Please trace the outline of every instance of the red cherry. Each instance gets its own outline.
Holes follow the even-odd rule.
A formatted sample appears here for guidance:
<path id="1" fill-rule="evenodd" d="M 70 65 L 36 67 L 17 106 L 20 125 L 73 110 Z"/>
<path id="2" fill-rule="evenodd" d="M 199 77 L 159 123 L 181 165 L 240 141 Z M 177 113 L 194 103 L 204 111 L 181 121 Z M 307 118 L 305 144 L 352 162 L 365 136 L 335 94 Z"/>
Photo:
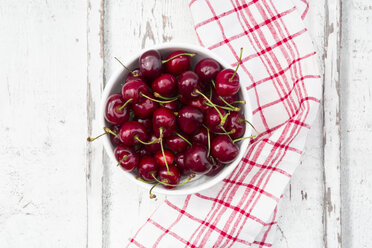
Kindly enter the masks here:
<path id="1" fill-rule="evenodd" d="M 156 142 L 151 144 L 146 145 L 147 150 L 151 152 L 151 153 L 155 153 L 161 150 L 161 147 L 160 142 Z M 148 143 L 149 142 L 150 142 L 156 139 L 157 139 L 157 138 L 153 132 L 150 136 Z"/>
<path id="2" fill-rule="evenodd" d="M 145 98 L 138 102 L 134 104 L 133 104 L 132 108 L 135 115 L 139 116 L 137 117 L 145 118 L 150 117 L 153 113 L 158 107 L 158 103 L 147 98 Z M 152 98 L 154 97 L 150 94 L 148 95 Z"/>
<path id="3" fill-rule="evenodd" d="M 178 124 L 181 130 L 186 133 L 190 134 L 196 132 L 202 125 L 204 117 L 203 113 L 200 109 L 190 106 L 184 106 L 179 110 L 177 118 L 178 118 Z"/>
<path id="4" fill-rule="evenodd" d="M 158 50 L 149 50 L 142 54 L 139 59 L 139 65 L 140 71 L 144 77 L 151 79 L 153 79 L 157 77 L 161 74 L 162 70 L 162 65 L 161 56 Z"/>
<path id="5" fill-rule="evenodd" d="M 177 88 L 177 84 L 176 79 L 173 75 L 169 74 L 162 74 L 153 81 L 151 87 L 153 91 L 159 94 L 164 97 L 171 97 L 175 95 Z"/>
<path id="6" fill-rule="evenodd" d="M 232 139 L 236 139 L 244 135 L 246 129 L 246 125 L 243 116 L 238 112 L 231 112 L 227 119 L 226 124 L 226 131 L 228 132 L 232 132 L 230 134 L 230 136 Z M 234 130 L 234 132 L 233 132 L 230 131 Z"/>
<path id="7" fill-rule="evenodd" d="M 133 148 L 124 145 L 120 145 L 116 147 L 114 151 L 114 154 L 118 162 L 120 162 L 120 166 L 125 170 L 127 171 L 131 171 L 136 168 L 139 163 L 139 157 L 136 153 Z"/>
<path id="8" fill-rule="evenodd" d="M 190 170 L 185 166 L 184 157 L 185 157 L 184 153 L 177 153 L 175 156 L 175 163 L 177 167 L 180 171 L 182 176 L 188 175 L 190 174 Z"/>
<path id="9" fill-rule="evenodd" d="M 166 59 L 167 61 L 165 64 L 166 71 L 174 75 L 178 75 L 185 71 L 189 70 L 190 66 L 190 57 L 187 55 L 179 55 L 182 54 L 186 54 L 185 52 L 181 51 L 176 51 L 169 54 Z"/>
<path id="10" fill-rule="evenodd" d="M 175 134 L 172 135 L 166 139 L 166 143 L 169 148 L 175 152 L 182 152 L 186 150 L 188 146 L 188 144 L 184 139 L 179 136 Z M 185 138 L 187 138 L 188 137 L 184 134 L 183 133 L 179 134 L 181 135 Z"/>
<path id="11" fill-rule="evenodd" d="M 126 145 L 131 146 L 135 145 L 140 144 L 139 140 L 144 141 L 148 140 L 147 139 L 147 134 L 145 129 L 142 124 L 139 123 L 135 121 L 131 121 L 124 123 L 121 127 L 119 135 L 122 142 Z"/>
<path id="12" fill-rule="evenodd" d="M 224 164 L 220 163 L 217 162 L 216 164 L 212 166 L 212 169 L 205 175 L 208 176 L 214 176 L 218 174 L 224 167 Z"/>
<path id="13" fill-rule="evenodd" d="M 122 107 L 125 103 L 125 102 L 121 95 L 119 94 L 112 94 L 108 99 L 106 105 L 105 117 L 106 121 L 114 125 L 119 125 L 129 120 L 130 115 L 129 114 L 129 110 L 128 106 Z"/>
<path id="14" fill-rule="evenodd" d="M 163 129 L 163 135 L 164 137 L 168 137 L 175 132 L 177 126 L 176 125 L 176 117 L 172 111 L 168 109 L 163 107 L 158 107 L 153 114 L 153 130 L 156 136 L 160 138 L 160 129 Z"/>
<path id="15" fill-rule="evenodd" d="M 152 153 L 145 147 L 147 146 L 140 146 L 136 151 L 136 152 L 139 156 L 141 158 L 145 156 L 152 156 Z"/>
<path id="16" fill-rule="evenodd" d="M 199 78 L 197 74 L 195 72 L 191 71 L 187 71 L 178 76 L 178 90 L 181 95 L 187 99 L 194 98 L 195 98 L 199 96 L 195 91 L 196 90 L 201 90 Z"/>
<path id="17" fill-rule="evenodd" d="M 192 143 L 198 143 L 204 145 L 204 146 L 208 146 L 208 131 L 205 127 L 201 127 L 197 132 L 192 135 L 192 140 L 191 138 Z M 212 141 L 212 134 L 210 131 L 210 138 Z"/>
<path id="18" fill-rule="evenodd" d="M 213 156 L 218 162 L 226 164 L 230 163 L 237 157 L 239 152 L 239 148 L 235 145 L 227 135 L 220 135 L 215 137 L 212 141 L 211 150 L 211 152 Z"/>
<path id="19" fill-rule="evenodd" d="M 129 73 L 128 74 L 125 81 L 126 83 L 130 81 L 139 79 L 140 80 L 146 82 L 146 79 L 145 78 L 140 71 L 139 68 L 137 68 L 135 69 Z"/>
<path id="20" fill-rule="evenodd" d="M 217 92 L 220 96 L 225 97 L 231 96 L 237 94 L 240 88 L 239 77 L 237 73 L 233 78 L 234 72 L 234 70 L 230 69 L 225 69 L 221 71 L 217 74 L 216 80 L 216 84 L 215 82 L 216 90 Z"/>
<path id="21" fill-rule="evenodd" d="M 207 127 L 213 132 L 223 132 L 223 131 L 220 125 L 221 123 L 221 118 L 219 114 L 215 108 L 210 108 L 207 112 L 206 111 L 205 118 L 204 120 Z M 217 107 L 222 116 L 226 116 L 226 112 L 222 109 Z M 226 128 L 226 121 L 223 126 Z"/>
<path id="22" fill-rule="evenodd" d="M 160 181 L 161 181 L 168 184 L 175 185 L 179 184 L 181 177 L 179 169 L 174 165 L 169 165 L 169 170 L 168 172 L 166 167 L 161 167 L 158 172 L 158 174 Z M 175 187 L 173 186 L 169 186 L 162 184 L 164 188 L 171 189 Z"/>
<path id="23" fill-rule="evenodd" d="M 158 164 L 158 165 L 162 167 L 166 167 L 166 165 L 164 157 L 161 151 L 157 151 L 154 156 L 155 160 Z M 174 155 L 171 150 L 166 149 L 165 148 L 164 153 L 168 166 L 172 164 L 174 160 Z"/>
<path id="24" fill-rule="evenodd" d="M 211 58 L 207 58 L 203 59 L 196 64 L 195 69 L 196 74 L 198 75 L 202 83 L 209 83 L 216 78 L 217 75 L 221 68 L 220 64 L 215 60 Z"/>
<path id="25" fill-rule="evenodd" d="M 204 174 L 208 172 L 211 169 L 212 165 L 208 160 L 207 155 L 207 148 L 204 146 L 200 144 L 195 144 L 185 152 L 185 166 L 191 170 L 193 172 L 197 174 Z"/>
<path id="26" fill-rule="evenodd" d="M 137 116 L 135 116 L 133 120 L 138 122 L 144 126 L 146 130 L 152 130 L 152 118 L 140 118 Z"/>
<path id="27" fill-rule="evenodd" d="M 149 94 L 149 88 L 145 82 L 139 79 L 135 79 L 137 80 L 132 80 L 124 84 L 122 88 L 122 95 L 125 102 L 131 100 L 131 103 L 137 103 L 143 100 L 144 98 L 145 97 L 141 96 L 142 94 L 147 95 Z"/>
<path id="28" fill-rule="evenodd" d="M 112 143 L 116 146 L 121 144 L 122 143 L 119 136 L 120 128 L 120 126 L 113 126 L 112 129 L 113 132 L 119 135 L 116 136 L 112 134 L 110 134 L 110 138 Z"/>
<path id="29" fill-rule="evenodd" d="M 162 103 L 161 106 L 163 106 L 163 107 L 168 109 L 174 112 L 177 111 L 178 107 L 178 102 L 176 101 L 171 101 L 173 102 Z"/>
<path id="30" fill-rule="evenodd" d="M 155 181 L 153 177 L 153 174 L 156 178 L 158 172 L 159 166 L 155 161 L 155 159 L 149 156 L 145 156 L 141 158 L 141 159 L 138 166 L 138 172 L 140 177 L 145 180 L 151 182 Z"/>
<path id="31" fill-rule="evenodd" d="M 189 99 L 187 103 L 189 105 L 193 107 L 197 108 L 201 110 L 205 113 L 210 107 L 203 102 L 207 102 L 203 96 L 200 96 L 194 99 Z"/>

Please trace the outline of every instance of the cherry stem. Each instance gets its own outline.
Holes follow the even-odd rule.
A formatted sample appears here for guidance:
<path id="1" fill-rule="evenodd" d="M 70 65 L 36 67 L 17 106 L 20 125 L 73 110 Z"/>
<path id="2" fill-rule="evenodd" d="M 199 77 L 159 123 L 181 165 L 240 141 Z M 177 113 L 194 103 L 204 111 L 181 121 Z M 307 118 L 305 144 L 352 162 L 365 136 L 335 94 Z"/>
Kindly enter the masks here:
<path id="1" fill-rule="evenodd" d="M 191 142 L 187 140 L 187 139 L 177 132 L 176 131 L 176 135 L 180 137 L 181 138 L 191 146 L 192 146 Z"/>
<path id="2" fill-rule="evenodd" d="M 246 139 L 249 139 L 257 137 L 254 135 L 253 136 L 245 137 L 240 138 L 233 140 L 233 143 Z"/>
<path id="3" fill-rule="evenodd" d="M 116 57 L 114 57 L 121 65 L 135 77 L 136 77 L 140 76 L 136 73 L 132 71 L 127 67 Z"/>
<path id="4" fill-rule="evenodd" d="M 155 99 L 152 98 L 146 95 L 141 92 L 140 95 L 146 98 L 155 102 L 162 103 L 169 103 L 174 101 L 178 99 L 179 98 L 171 99 L 173 100 L 163 101 Z"/>
<path id="5" fill-rule="evenodd" d="M 212 85 L 210 85 L 210 90 L 209 99 L 212 100 L 212 98 L 213 92 L 212 94 L 213 90 L 212 92 L 213 88 L 212 90 Z"/>
<path id="6" fill-rule="evenodd" d="M 232 131 L 226 132 L 215 132 L 215 134 L 220 135 L 229 135 L 234 133 L 237 131 L 234 129 L 230 130 Z"/>
<path id="7" fill-rule="evenodd" d="M 159 183 L 167 186 L 176 187 L 184 185 L 190 181 L 191 179 L 195 177 L 195 174 L 193 173 L 191 173 L 185 181 L 179 184 L 170 184 L 164 181 L 161 181 L 157 179 L 154 175 L 153 173 L 152 175 L 155 181 Z"/>
<path id="8" fill-rule="evenodd" d="M 122 162 L 128 158 L 127 154 L 126 156 L 125 154 L 122 159 L 118 162 L 117 166 L 119 166 Z"/>
<path id="9" fill-rule="evenodd" d="M 145 180 L 142 178 L 138 176 L 135 178 L 139 181 L 149 184 L 153 184 L 153 181 L 149 181 Z"/>
<path id="10" fill-rule="evenodd" d="M 212 157 L 214 156 L 210 156 L 210 158 L 212 161 L 212 165 L 215 166 L 216 166 L 216 162 L 214 158 Z"/>
<path id="11" fill-rule="evenodd" d="M 207 97 L 201 92 L 197 89 L 194 91 L 198 94 L 199 94 L 205 98 L 211 106 L 211 107 L 215 108 L 215 109 L 219 115 L 221 120 L 221 126 L 223 126 L 225 122 L 227 117 L 225 119 L 224 117 L 218 109 L 216 105 Z M 207 104 L 206 102 L 205 104 Z"/>
<path id="12" fill-rule="evenodd" d="M 149 142 L 145 142 L 141 140 L 140 140 L 138 136 L 133 137 L 142 144 L 145 145 L 150 145 L 156 143 L 157 143 L 161 140 L 159 138 L 153 139 L 153 140 Z"/>
<path id="13" fill-rule="evenodd" d="M 158 185 L 161 184 L 159 182 L 157 183 L 151 187 L 150 192 L 149 190 L 149 195 L 150 199 L 152 199 L 156 198 L 156 195 L 154 194 L 152 194 L 152 190 Z M 154 176 L 152 173 L 153 177 L 154 177 Z"/>
<path id="14" fill-rule="evenodd" d="M 160 138 L 159 136 L 160 142 L 161 150 L 163 157 L 167 170 L 167 172 L 169 172 L 169 168 L 165 154 L 163 144 L 163 128 L 160 128 Z"/>
<path id="15" fill-rule="evenodd" d="M 133 99 L 128 99 L 121 107 L 120 106 L 118 110 L 121 111 L 125 108 L 126 105 L 130 103 Z"/>
<path id="16" fill-rule="evenodd" d="M 97 139 L 107 134 L 111 134 L 115 136 L 118 136 L 118 134 L 117 134 L 113 131 L 106 127 L 104 127 L 104 133 L 101 134 L 94 138 L 88 137 L 87 140 L 88 142 L 92 142 Z"/>
<path id="17" fill-rule="evenodd" d="M 232 103 L 237 103 L 246 104 L 246 101 L 244 100 L 238 100 L 240 101 L 235 101 Z"/>
<path id="18" fill-rule="evenodd" d="M 238 121 L 241 122 L 239 123 L 246 122 L 254 129 L 257 134 L 259 134 L 259 133 L 255 128 L 252 123 L 247 120 L 242 119 Z"/>
<path id="19" fill-rule="evenodd" d="M 153 93 L 155 97 L 165 100 L 173 100 L 171 101 L 177 100 L 180 96 L 180 95 L 173 97 L 165 97 L 160 95 L 159 93 L 155 92 Z"/>
<path id="20" fill-rule="evenodd" d="M 242 59 L 243 48 L 240 49 L 240 54 L 238 64 L 235 70 L 233 75 L 232 76 L 229 80 L 229 82 L 232 82 L 233 78 L 234 78 L 241 63 Z"/>
<path id="21" fill-rule="evenodd" d="M 205 128 L 207 129 L 208 144 L 208 148 L 207 157 L 209 157 L 210 153 L 210 145 L 211 147 L 210 142 L 210 132 L 209 128 Z"/>
<path id="22" fill-rule="evenodd" d="M 211 80 L 213 86 L 215 89 L 215 84 L 214 80 Z"/>
<path id="23" fill-rule="evenodd" d="M 215 103 L 215 106 L 220 108 L 223 109 L 230 111 L 237 112 L 241 110 L 241 108 L 239 107 L 235 107 L 231 108 L 231 107 L 216 105 Z M 213 107 L 211 104 L 207 103 L 204 102 L 204 104 L 210 107 Z"/>
<path id="24" fill-rule="evenodd" d="M 227 102 L 223 97 L 219 96 L 220 99 L 229 107 L 235 109 L 236 107 Z"/>
<path id="25" fill-rule="evenodd" d="M 163 60 L 162 62 L 163 64 L 168 62 L 173 59 L 178 57 L 186 55 L 184 56 L 188 56 L 193 57 L 197 54 L 193 53 L 181 53 L 179 54 L 178 54 L 166 60 Z"/>

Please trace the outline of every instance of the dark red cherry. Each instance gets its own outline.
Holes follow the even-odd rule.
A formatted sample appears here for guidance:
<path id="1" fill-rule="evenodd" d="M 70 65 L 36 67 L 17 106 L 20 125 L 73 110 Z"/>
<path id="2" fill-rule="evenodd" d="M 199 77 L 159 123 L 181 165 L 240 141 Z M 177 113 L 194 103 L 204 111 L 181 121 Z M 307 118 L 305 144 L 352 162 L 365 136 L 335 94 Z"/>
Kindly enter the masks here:
<path id="1" fill-rule="evenodd" d="M 166 71 L 174 75 L 178 75 L 185 71 L 186 71 L 190 69 L 190 58 L 188 55 L 184 55 L 176 56 L 180 54 L 185 54 L 185 52 L 183 51 L 176 51 L 171 53 L 167 56 L 166 60 L 168 60 L 165 64 Z"/>
<path id="2" fill-rule="evenodd" d="M 144 77 L 151 79 L 154 79 L 160 75 L 162 71 L 162 64 L 161 57 L 160 53 L 156 50 L 150 50 L 145 52 L 140 56 L 139 61 L 139 65 L 140 71 Z"/>
<path id="3" fill-rule="evenodd" d="M 164 156 L 163 157 L 162 151 L 158 151 L 154 156 L 155 160 L 158 164 L 159 166 L 164 167 L 162 166 L 166 167 Z M 174 160 L 174 156 L 173 152 L 165 148 L 164 153 L 168 166 L 172 164 Z"/>
<path id="4" fill-rule="evenodd" d="M 175 163 L 177 167 L 180 171 L 182 176 L 188 175 L 190 174 L 190 170 L 185 166 L 184 157 L 185 157 L 184 153 L 177 153 L 175 156 Z"/>
<path id="5" fill-rule="evenodd" d="M 132 105 L 132 108 L 135 115 L 141 118 L 145 118 L 150 117 L 153 113 L 158 107 L 158 103 L 147 98 L 145 98 L 140 101 Z M 150 94 L 148 94 L 149 97 L 154 98 L 154 96 Z"/>
<path id="6" fill-rule="evenodd" d="M 210 107 L 207 105 L 203 103 L 206 102 L 205 98 L 203 96 L 199 96 L 199 97 L 193 99 L 189 99 L 187 103 L 189 105 L 193 107 L 197 108 L 201 110 L 205 113 Z"/>
<path id="7" fill-rule="evenodd" d="M 160 142 L 156 142 L 151 144 L 146 145 L 146 149 L 151 152 L 154 153 L 155 153 L 161 150 L 161 147 Z M 152 133 L 149 138 L 148 141 L 149 142 L 153 141 L 154 139 L 158 139 L 157 138 L 154 133 Z"/>
<path id="8" fill-rule="evenodd" d="M 175 95 L 177 90 L 177 84 L 176 79 L 173 75 L 169 74 L 162 74 L 153 81 L 151 87 L 153 91 L 165 97 L 171 97 Z"/>
<path id="9" fill-rule="evenodd" d="M 159 180 L 163 182 L 168 184 L 175 185 L 179 184 L 181 177 L 179 169 L 174 165 L 170 165 L 169 167 L 169 171 L 167 171 L 167 169 L 165 166 L 160 168 L 158 172 Z M 164 188 L 171 189 L 175 187 L 173 186 L 171 186 L 163 185 Z"/>
<path id="10" fill-rule="evenodd" d="M 182 152 L 186 150 L 188 146 L 188 143 L 183 139 L 177 135 L 175 134 L 172 135 L 166 139 L 166 143 L 169 149 L 173 150 L 175 152 Z M 187 137 L 185 134 L 181 133 L 182 136 L 187 139 Z"/>
<path id="11" fill-rule="evenodd" d="M 123 107 L 125 108 L 121 108 L 125 103 L 125 101 L 120 94 L 112 94 L 108 99 L 106 105 L 105 117 L 106 121 L 114 125 L 120 125 L 125 122 L 129 120 L 130 114 L 129 107 L 127 106 Z"/>
<path id="12" fill-rule="evenodd" d="M 156 178 L 158 172 L 159 166 L 156 162 L 155 159 L 149 156 L 145 156 L 141 158 L 141 159 L 138 166 L 138 172 L 140 177 L 145 180 L 150 182 L 155 181 L 153 177 L 153 174 Z"/>
<path id="13" fill-rule="evenodd" d="M 223 97 L 233 96 L 233 95 L 237 94 L 240 88 L 239 78 L 239 74 L 238 76 L 237 72 L 233 78 L 234 72 L 234 70 L 230 69 L 224 69 L 218 73 L 215 84 L 216 90 L 219 95 Z"/>
<path id="14" fill-rule="evenodd" d="M 139 157 L 136 153 L 135 150 L 131 147 L 126 146 L 122 144 L 118 146 L 117 146 L 114 151 L 114 154 L 118 162 L 120 162 L 120 166 L 125 170 L 127 171 L 131 171 L 136 168 L 139 163 Z"/>
<path id="15" fill-rule="evenodd" d="M 212 96 L 212 102 L 218 105 L 224 106 L 227 104 L 221 100 L 220 96 L 215 89 L 214 91 L 213 89 Z M 231 104 L 236 101 L 238 100 L 238 96 L 239 95 L 235 94 L 231 96 L 223 97 L 223 98 L 227 103 Z"/>
<path id="16" fill-rule="evenodd" d="M 177 82 L 178 82 L 178 90 L 181 95 L 187 99 L 194 98 L 198 97 L 199 95 L 194 91 L 197 90 L 201 90 L 199 79 L 198 75 L 195 72 L 191 71 L 186 71 L 179 75 Z"/>
<path id="17" fill-rule="evenodd" d="M 235 145 L 227 135 L 220 135 L 215 137 L 212 141 L 211 150 L 211 152 L 213 156 L 216 160 L 218 162 L 226 164 L 230 163 L 237 157 L 239 152 L 239 148 Z"/>
<path id="18" fill-rule="evenodd" d="M 173 102 L 162 103 L 161 106 L 163 106 L 163 107 L 168 109 L 174 112 L 177 111 L 178 107 L 178 102 L 176 101 L 171 101 Z"/>
<path id="19" fill-rule="evenodd" d="M 212 166 L 211 170 L 207 173 L 206 172 L 206 176 L 214 176 L 218 174 L 224 167 L 224 164 L 220 163 L 217 162 L 217 163 Z"/>
<path id="20" fill-rule="evenodd" d="M 232 139 L 236 139 L 239 138 L 244 135 L 246 129 L 246 125 L 243 116 L 238 112 L 231 112 L 227 119 L 226 124 L 226 131 L 229 132 L 233 130 L 235 131 L 229 134 Z"/>
<path id="21" fill-rule="evenodd" d="M 201 110 L 191 106 L 184 106 L 179 110 L 177 118 L 178 120 L 178 124 L 181 130 L 186 133 L 189 134 L 196 132 L 202 125 L 204 117 L 203 113 Z"/>
<path id="22" fill-rule="evenodd" d="M 202 83 L 209 83 L 216 78 L 217 75 L 221 68 L 220 64 L 215 60 L 211 58 L 205 58 L 198 62 L 195 67 L 195 72 L 199 77 Z"/>
<path id="23" fill-rule="evenodd" d="M 125 102 L 131 99 L 131 103 L 137 103 L 141 101 L 143 101 L 144 97 L 140 95 L 142 94 L 147 95 L 149 94 L 149 88 L 145 82 L 139 79 L 138 80 L 136 79 L 137 80 L 132 80 L 124 84 L 122 88 L 122 95 Z"/>
<path id="24" fill-rule="evenodd" d="M 207 127 L 213 132 L 223 132 L 223 131 L 220 125 L 221 123 L 221 118 L 219 114 L 215 108 L 212 108 L 208 109 L 205 115 L 205 119 L 204 120 Z M 225 110 L 222 109 L 217 107 L 222 116 L 225 116 L 226 114 Z M 226 121 L 223 126 L 226 127 Z"/>
<path id="25" fill-rule="evenodd" d="M 137 80 L 138 79 L 143 81 L 146 82 L 146 79 L 145 78 L 140 71 L 139 68 L 134 69 L 131 73 L 128 73 L 128 74 L 125 81 L 126 83 L 133 80 Z"/>
<path id="26" fill-rule="evenodd" d="M 189 171 L 191 171 L 198 174 L 204 174 L 208 172 L 211 169 L 212 165 L 208 160 L 207 155 L 207 148 L 204 146 L 200 144 L 193 144 L 193 146 L 188 149 L 185 153 L 185 166 L 191 170 Z"/>
<path id="27" fill-rule="evenodd" d="M 135 116 L 133 120 L 138 122 L 144 126 L 147 131 L 152 130 L 152 118 L 140 118 L 137 116 Z"/>
<path id="28" fill-rule="evenodd" d="M 204 146 L 208 146 L 208 131 L 205 127 L 201 127 L 198 131 L 193 134 L 192 137 L 191 141 L 194 145 L 194 143 L 198 143 L 204 145 Z M 209 138 L 212 139 L 212 133 L 210 132 L 211 137 Z"/>
<path id="29" fill-rule="evenodd" d="M 153 114 L 153 130 L 156 136 L 159 137 L 160 135 L 160 129 L 163 129 L 163 135 L 164 137 L 168 137 L 175 132 L 176 128 L 177 128 L 176 121 L 176 117 L 174 113 L 170 110 L 166 108 L 162 107 L 158 107 Z"/>
<path id="30" fill-rule="evenodd" d="M 110 137 L 112 144 L 116 146 L 122 143 L 120 139 L 119 133 L 120 131 L 120 126 L 113 126 L 111 130 L 118 135 L 116 136 L 112 134 L 110 134 Z"/>
<path id="31" fill-rule="evenodd" d="M 141 158 L 145 156 L 152 156 L 152 153 L 148 150 L 146 146 L 140 146 L 136 151 L 136 152 L 139 156 Z"/>
<path id="32" fill-rule="evenodd" d="M 131 146 L 136 145 L 141 143 L 136 139 L 138 139 L 142 141 L 147 141 L 147 133 L 143 125 L 135 121 L 130 121 L 125 123 L 121 126 L 121 127 L 119 135 L 122 142 L 126 145 Z"/>

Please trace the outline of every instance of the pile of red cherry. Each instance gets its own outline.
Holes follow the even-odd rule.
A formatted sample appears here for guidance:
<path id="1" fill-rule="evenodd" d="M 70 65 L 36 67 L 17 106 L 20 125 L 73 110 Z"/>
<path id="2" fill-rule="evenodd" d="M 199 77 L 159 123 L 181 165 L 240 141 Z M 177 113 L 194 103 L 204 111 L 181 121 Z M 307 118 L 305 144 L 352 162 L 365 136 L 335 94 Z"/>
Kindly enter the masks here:
<path id="1" fill-rule="evenodd" d="M 204 58 L 197 63 L 193 71 L 191 69 L 191 58 L 196 55 L 183 51 L 177 51 L 170 53 L 163 61 L 159 51 L 149 50 L 141 55 L 139 59 L 139 68 L 131 71 L 120 62 L 129 72 L 122 87 L 121 93 L 111 95 L 107 100 L 105 120 L 112 125 L 111 129 L 105 127 L 105 134 L 110 133 L 112 143 L 115 147 L 114 153 L 119 165 L 126 171 L 138 170 L 138 179 L 156 185 L 160 184 L 169 189 L 185 184 L 196 174 L 204 174 L 208 176 L 214 176 L 237 157 L 240 148 L 235 143 L 241 140 L 246 128 L 245 120 L 240 112 L 239 104 L 244 104 L 245 100 L 240 100 L 238 94 L 240 88 L 239 77 L 237 72 L 240 62 L 235 70 L 229 69 L 222 69 L 219 63 L 211 58 Z M 181 184 L 181 176 L 187 177 Z M 87 138 L 90 142 L 95 139 Z"/>

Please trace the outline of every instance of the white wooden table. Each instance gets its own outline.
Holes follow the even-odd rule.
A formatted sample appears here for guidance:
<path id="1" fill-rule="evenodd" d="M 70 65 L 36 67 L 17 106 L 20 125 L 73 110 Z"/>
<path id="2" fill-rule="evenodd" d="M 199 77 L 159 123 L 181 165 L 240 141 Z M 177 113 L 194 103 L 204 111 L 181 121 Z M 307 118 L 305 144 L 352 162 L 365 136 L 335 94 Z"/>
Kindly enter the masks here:
<path id="1" fill-rule="evenodd" d="M 162 196 L 156 201 L 148 199 L 148 193 L 127 181 L 105 154 L 101 143 L 87 144 L 85 140 L 88 135 L 100 133 L 102 129 L 96 120 L 101 92 L 107 79 L 119 65 L 112 58 L 117 56 L 124 60 L 141 48 L 168 41 L 197 43 L 186 0 L 0 0 L 0 247 L 121 247 L 138 224 L 143 222 L 162 200 Z M 311 0 L 307 23 L 318 53 L 325 84 L 323 106 L 310 133 L 301 165 L 295 174 L 281 203 L 279 225 L 281 232 L 275 247 L 357 247 L 372 247 L 372 98 L 372 0 Z"/>

